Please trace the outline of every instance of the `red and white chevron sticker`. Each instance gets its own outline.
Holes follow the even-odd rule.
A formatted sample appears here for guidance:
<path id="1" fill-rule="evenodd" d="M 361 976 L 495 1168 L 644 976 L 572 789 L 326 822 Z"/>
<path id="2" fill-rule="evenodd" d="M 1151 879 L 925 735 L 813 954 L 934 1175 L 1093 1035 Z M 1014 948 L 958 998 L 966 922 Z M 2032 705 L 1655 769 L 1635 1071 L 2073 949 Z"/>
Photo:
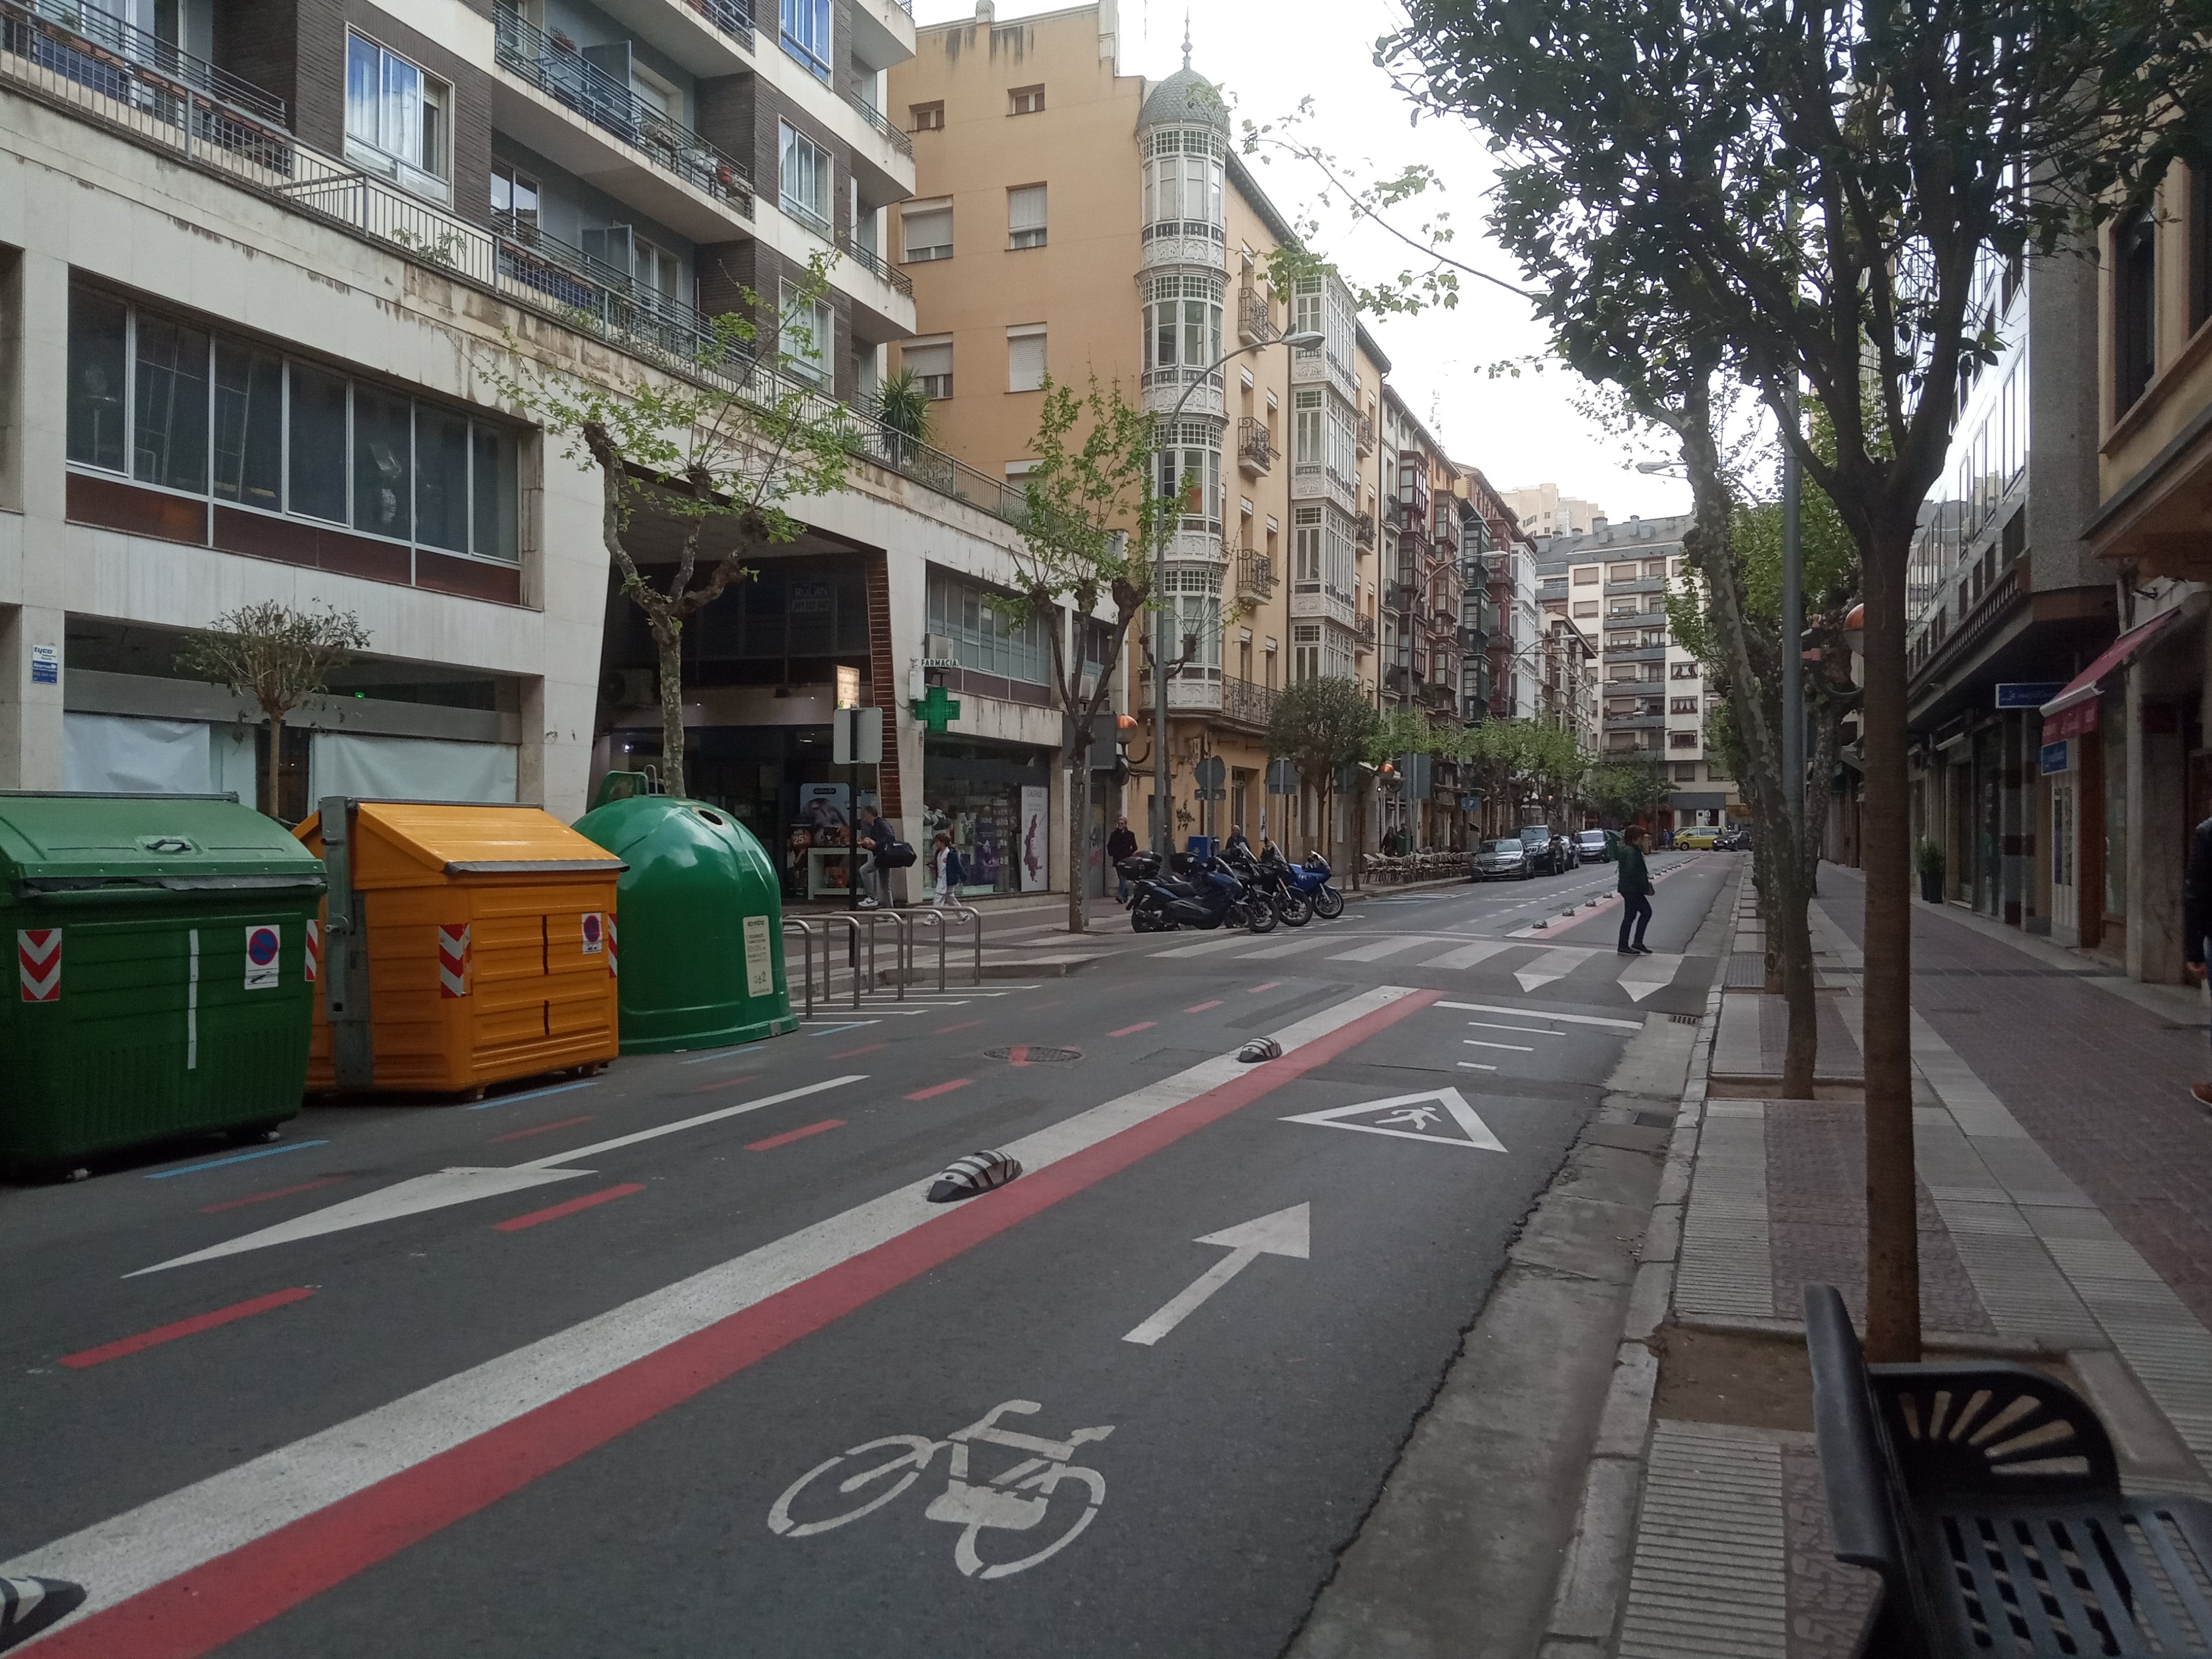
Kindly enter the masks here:
<path id="1" fill-rule="evenodd" d="M 472 957 L 470 924 L 439 925 L 439 969 L 441 998 L 459 998 L 469 995 Z"/>
<path id="2" fill-rule="evenodd" d="M 617 920 L 615 913 L 604 913 L 605 955 L 611 977 L 618 977 L 618 942 Z"/>
<path id="3" fill-rule="evenodd" d="M 27 1002 L 52 1002 L 59 1000 L 62 959 L 63 929 L 58 928 L 19 930 L 16 934 L 21 999 Z"/>
<path id="4" fill-rule="evenodd" d="M 303 977 L 307 982 L 319 981 L 322 945 L 320 922 L 311 919 L 306 924 L 305 951 L 303 960 Z"/>

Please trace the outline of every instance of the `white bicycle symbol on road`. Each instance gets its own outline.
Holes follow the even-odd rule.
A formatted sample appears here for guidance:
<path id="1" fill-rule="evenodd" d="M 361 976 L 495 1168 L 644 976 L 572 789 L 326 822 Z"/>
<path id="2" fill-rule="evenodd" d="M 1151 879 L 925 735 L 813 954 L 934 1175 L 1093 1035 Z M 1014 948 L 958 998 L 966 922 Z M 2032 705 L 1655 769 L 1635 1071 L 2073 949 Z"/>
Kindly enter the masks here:
<path id="1" fill-rule="evenodd" d="M 1001 1416 L 1033 1414 L 1042 1409 L 1037 1402 L 1017 1399 L 1000 1403 L 977 1422 L 939 1439 L 896 1434 L 856 1446 L 810 1469 L 781 1494 L 769 1512 L 768 1525 L 777 1535 L 796 1539 L 823 1534 L 857 1520 L 895 1501 L 928 1470 L 938 1451 L 950 1449 L 947 1487 L 930 1502 L 924 1517 L 963 1528 L 953 1553 L 962 1574 L 987 1580 L 1006 1577 L 1036 1565 L 1065 1548 L 1086 1529 L 1105 1498 L 1105 1480 L 1095 1470 L 1066 1463 L 1078 1447 L 1110 1436 L 1112 1425 L 1073 1430 L 1064 1441 L 1048 1440 L 997 1427 Z M 1045 1522 L 1054 1496 L 1064 1488 L 1083 1490 L 1089 1501 L 1078 1515 L 1070 1501 L 1060 1503 L 1058 1522 L 1066 1527 L 1050 1542 L 1021 1559 L 986 1565 L 976 1546 L 983 1532 L 1030 1533 Z M 853 1508 L 819 1518 L 800 1519 L 793 1510 L 808 1511 L 807 1489 L 842 1464 L 890 1450 L 897 1454 L 848 1475 L 835 1486 L 836 1497 L 848 1499 L 887 1481 L 890 1484 Z M 978 1442 L 1031 1455 L 979 1486 L 969 1482 L 970 1447 Z"/>

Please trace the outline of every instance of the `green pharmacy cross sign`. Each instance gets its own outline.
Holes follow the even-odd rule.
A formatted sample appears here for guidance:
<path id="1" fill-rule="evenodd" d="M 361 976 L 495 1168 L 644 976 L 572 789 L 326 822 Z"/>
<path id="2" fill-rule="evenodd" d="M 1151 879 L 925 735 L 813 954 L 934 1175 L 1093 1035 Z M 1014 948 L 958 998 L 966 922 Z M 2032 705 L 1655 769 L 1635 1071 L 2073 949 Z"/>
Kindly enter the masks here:
<path id="1" fill-rule="evenodd" d="M 915 717 L 933 734 L 944 735 L 951 722 L 961 715 L 961 703 L 951 698 L 944 685 L 935 684 L 929 687 L 925 697 L 910 700 L 910 708 Z"/>

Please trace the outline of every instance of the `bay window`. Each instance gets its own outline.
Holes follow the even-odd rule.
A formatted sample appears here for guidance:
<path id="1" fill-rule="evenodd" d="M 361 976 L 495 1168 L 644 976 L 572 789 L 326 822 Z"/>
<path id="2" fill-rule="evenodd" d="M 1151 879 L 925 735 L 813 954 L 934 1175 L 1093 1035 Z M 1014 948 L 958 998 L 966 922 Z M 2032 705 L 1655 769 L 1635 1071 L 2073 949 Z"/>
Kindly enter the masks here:
<path id="1" fill-rule="evenodd" d="M 1210 129 L 1168 129 L 1152 132 L 1146 138 L 1142 181 L 1143 237 L 1148 240 L 1159 236 L 1204 237 L 1215 241 L 1225 240 L 1224 189 L 1225 139 Z"/>
<path id="2" fill-rule="evenodd" d="M 1224 277 L 1207 275 L 1172 275 L 1152 278 L 1146 285 L 1144 369 L 1146 386 L 1161 380 L 1173 385 L 1186 382 L 1211 369 L 1221 358 Z"/>
<path id="3" fill-rule="evenodd" d="M 1222 520 L 1221 430 L 1211 422 L 1187 421 L 1162 429 L 1157 459 L 1157 496 L 1163 501 L 1180 501 L 1182 511 L 1181 528 L 1219 532 Z"/>

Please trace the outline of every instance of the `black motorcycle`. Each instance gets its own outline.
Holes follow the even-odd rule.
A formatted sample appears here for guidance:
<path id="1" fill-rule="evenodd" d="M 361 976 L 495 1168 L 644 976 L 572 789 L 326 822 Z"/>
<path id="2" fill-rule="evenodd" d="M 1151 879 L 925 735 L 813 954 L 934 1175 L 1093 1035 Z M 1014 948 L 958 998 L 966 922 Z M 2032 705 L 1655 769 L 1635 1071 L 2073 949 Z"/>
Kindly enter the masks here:
<path id="1" fill-rule="evenodd" d="M 1280 921 L 1288 927 L 1303 927 L 1315 915 L 1314 904 L 1292 878 L 1290 867 L 1273 849 L 1256 860 L 1248 849 L 1224 855 L 1228 864 L 1245 886 L 1272 903 Z"/>
<path id="2" fill-rule="evenodd" d="M 1198 854 L 1175 854 L 1167 873 L 1163 874 L 1158 854 L 1140 853 L 1117 863 L 1116 870 L 1133 883 L 1129 906 L 1133 932 L 1149 932 L 1241 927 L 1258 934 L 1273 931 L 1279 919 L 1274 907 L 1265 896 L 1250 892 L 1235 872 L 1219 861 Z"/>

